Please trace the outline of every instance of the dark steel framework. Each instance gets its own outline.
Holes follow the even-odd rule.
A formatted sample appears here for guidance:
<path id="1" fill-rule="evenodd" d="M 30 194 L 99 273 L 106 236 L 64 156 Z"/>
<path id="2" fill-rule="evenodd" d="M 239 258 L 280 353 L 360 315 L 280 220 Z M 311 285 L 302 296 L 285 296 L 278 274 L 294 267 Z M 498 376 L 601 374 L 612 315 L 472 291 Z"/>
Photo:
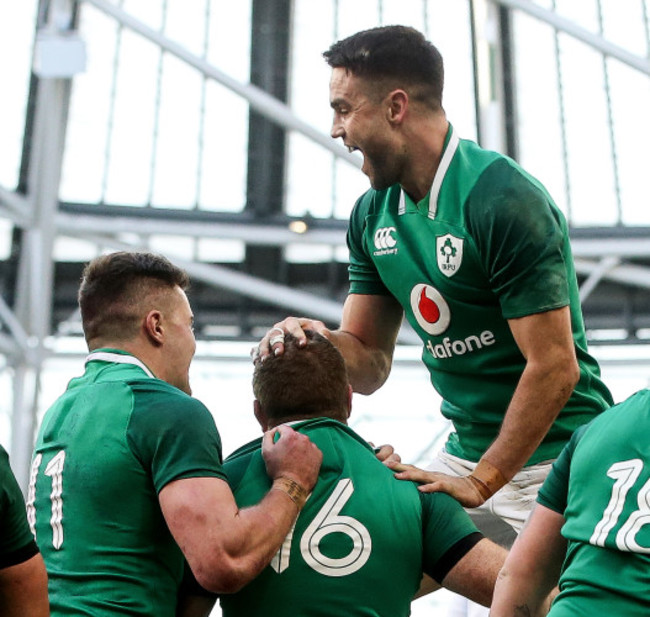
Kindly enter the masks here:
<path id="1" fill-rule="evenodd" d="M 278 285 L 280 289 L 303 291 L 330 302 L 342 303 L 347 291 L 347 265 L 333 261 L 325 263 L 291 263 L 283 258 L 283 248 L 288 242 L 283 235 L 292 219 L 284 214 L 287 128 L 253 107 L 249 116 L 248 171 L 246 207 L 241 214 L 226 214 L 184 209 L 131 208 L 119 205 L 88 205 L 59 202 L 58 212 L 75 220 L 84 215 L 95 221 L 83 233 L 93 234 L 120 218 L 125 221 L 125 227 L 140 226 L 144 229 L 156 222 L 163 226 L 196 225 L 196 236 L 212 228 L 232 227 L 232 236 L 246 237 L 245 229 L 266 230 L 247 243 L 245 259 L 239 264 L 215 264 L 221 267 Z M 571 232 L 578 261 L 610 256 L 609 267 L 598 268 L 588 264 L 578 268 L 581 284 L 591 278 L 589 294 L 585 294 L 583 310 L 588 331 L 598 333 L 590 339 L 593 344 L 642 342 L 650 337 L 644 332 L 650 329 L 650 229 L 619 226 L 612 228 L 573 228 Z M 198 336 L 208 338 L 255 339 L 264 327 L 302 309 L 285 293 L 272 294 L 270 300 L 257 297 L 251 280 L 250 295 L 197 277 L 192 292 Z M 254 0 L 252 6 L 250 82 L 279 101 L 287 103 L 290 74 L 291 22 L 292 0 Z M 516 160 L 518 152 L 516 89 L 512 37 L 512 12 L 520 2 L 499 3 L 497 11 L 501 37 L 499 51 L 494 60 L 499 63 L 503 104 L 504 150 Z M 56 262 L 53 266 L 53 291 L 51 316 L 47 330 L 51 333 L 61 332 L 61 324 L 68 322 L 76 307 L 76 289 L 82 264 Z M 25 244 L 25 232 L 17 226 L 11 257 L 0 264 L 0 283 L 4 300 L 9 307 L 15 306 L 20 256 Z M 34 121 L 39 89 L 39 78 L 33 75 L 30 89 L 22 165 L 18 193 L 29 194 L 30 163 L 34 146 Z M 338 244 L 342 244 L 346 222 L 333 219 L 314 219 L 307 221 L 312 232 L 321 231 Z M 608 271 L 622 264 L 635 275 L 608 276 Z M 319 315 L 332 326 L 336 326 L 335 318 Z M 71 18 L 74 27 L 78 5 L 74 3 Z M 480 115 L 477 102 L 477 124 L 481 135 Z M 630 252 L 631 242 L 642 247 Z M 477 28 L 472 24 L 473 37 Z"/>

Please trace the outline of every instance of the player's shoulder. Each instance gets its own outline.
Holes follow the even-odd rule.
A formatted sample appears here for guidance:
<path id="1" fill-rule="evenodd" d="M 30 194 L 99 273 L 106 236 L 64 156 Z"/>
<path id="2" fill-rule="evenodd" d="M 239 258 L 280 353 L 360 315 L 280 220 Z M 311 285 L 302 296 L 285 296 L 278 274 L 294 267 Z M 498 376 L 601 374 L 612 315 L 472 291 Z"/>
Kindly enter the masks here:
<path id="1" fill-rule="evenodd" d="M 585 435 L 598 434 L 606 438 L 619 437 L 625 433 L 634 430 L 639 426 L 645 426 L 650 419 L 650 389 L 644 387 L 628 397 L 605 410 L 596 416 L 587 423 L 577 428 L 572 437 L 572 441 L 580 441 Z"/>
<path id="2" fill-rule="evenodd" d="M 538 191 L 540 188 L 531 176 L 515 161 L 504 155 L 493 153 L 496 155 L 485 159 L 485 165 L 480 175 L 479 184 L 484 187 L 493 187 L 503 191 L 503 187 L 508 187 L 510 183 L 514 183 L 517 188 L 525 187 L 530 190 Z"/>
<path id="3" fill-rule="evenodd" d="M 319 417 L 302 421 L 293 425 L 294 429 L 305 434 L 317 445 L 322 448 L 344 449 L 352 449 L 358 453 L 358 456 L 370 456 L 371 459 L 376 460 L 372 446 L 348 425 L 332 418 L 324 417 Z"/>
<path id="4" fill-rule="evenodd" d="M 458 151 L 451 168 L 459 172 L 462 179 L 466 181 L 468 177 L 476 179 L 478 185 L 499 190 L 508 185 L 508 180 L 533 185 L 540 184 L 513 159 L 502 153 L 496 151 L 483 148 L 473 141 L 465 139 L 460 139 Z"/>
<path id="5" fill-rule="evenodd" d="M 129 388 L 138 402 L 145 402 L 149 404 L 158 404 L 168 406 L 172 405 L 178 408 L 186 409 L 205 410 L 205 405 L 199 400 L 189 395 L 178 388 L 162 380 L 156 379 L 134 379 L 126 382 L 127 387 Z"/>
<path id="6" fill-rule="evenodd" d="M 125 384 L 134 391 L 141 392 L 158 392 L 168 394 L 173 396 L 186 397 L 191 398 L 190 396 L 178 388 L 160 379 L 142 378 L 137 377 L 126 381 Z"/>
<path id="7" fill-rule="evenodd" d="M 508 162 L 506 161 L 515 162 L 507 156 L 499 152 L 481 147 L 475 141 L 467 139 L 460 139 L 458 149 L 458 162 L 464 163 L 474 166 L 478 165 L 484 167 L 496 161 Z"/>
<path id="8" fill-rule="evenodd" d="M 424 513 L 433 513 L 463 511 L 464 510 L 458 501 L 447 493 L 441 492 L 423 492 L 415 489 L 419 496 L 421 505 Z"/>

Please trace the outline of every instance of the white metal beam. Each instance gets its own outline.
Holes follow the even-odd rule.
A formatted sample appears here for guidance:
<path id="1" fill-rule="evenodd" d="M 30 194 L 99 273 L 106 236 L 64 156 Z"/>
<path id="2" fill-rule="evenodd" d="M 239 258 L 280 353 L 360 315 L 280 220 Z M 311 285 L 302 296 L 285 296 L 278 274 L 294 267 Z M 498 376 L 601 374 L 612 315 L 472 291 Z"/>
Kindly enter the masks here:
<path id="1" fill-rule="evenodd" d="M 206 76 L 212 78 L 248 101 L 252 108 L 285 128 L 296 131 L 328 150 L 338 157 L 358 168 L 362 167 L 359 155 L 351 153 L 328 135 L 317 130 L 310 124 L 297 117 L 289 107 L 253 84 L 246 84 L 236 80 L 202 58 L 192 53 L 181 45 L 140 21 L 117 6 L 105 0 L 83 0 L 113 18 L 122 25 L 136 32 L 162 49 L 196 69 Z"/>
<path id="2" fill-rule="evenodd" d="M 24 227 L 30 225 L 33 221 L 33 204 L 31 200 L 5 188 L 0 185 L 0 205 L 2 208 L 2 217 L 7 218 L 19 226 Z"/>
<path id="3" fill-rule="evenodd" d="M 631 286 L 650 289 L 650 268 L 623 263 L 601 272 L 602 266 L 600 262 L 581 259 L 575 259 L 575 268 L 577 273 L 588 275 L 595 273 L 602 276 L 603 281 L 605 279 Z"/>
<path id="4" fill-rule="evenodd" d="M 284 307 L 298 314 L 338 323 L 342 313 L 342 304 L 317 295 L 295 289 L 216 265 L 200 263 L 181 259 L 170 254 L 166 255 L 176 264 L 186 270 L 191 278 L 237 293 L 246 297 L 254 298 L 276 306 Z M 112 248 L 116 250 L 149 250 L 145 244 L 127 243 L 108 236 L 82 236 L 87 240 L 93 241 L 99 246 Z M 400 335 L 400 343 L 415 343 L 420 340 L 409 327 L 404 327 Z"/>
<path id="5" fill-rule="evenodd" d="M 72 214 L 59 211 L 56 216 L 56 223 L 59 233 L 76 237 L 81 234 L 111 234 L 132 233 L 146 235 L 180 235 L 197 238 L 204 237 L 226 239 L 236 239 L 252 245 L 286 246 L 298 243 L 311 244 L 324 244 L 334 246 L 345 246 L 345 231 L 341 229 L 312 229 L 302 234 L 298 234 L 285 227 L 244 222 L 240 223 L 193 221 L 154 219 L 124 216 L 100 216 L 89 214 Z M 571 244 L 574 257 L 590 258 L 601 258 L 605 255 L 612 255 L 622 258 L 637 258 L 650 257 L 650 227 L 647 237 L 633 237 L 571 238 Z"/>
<path id="6" fill-rule="evenodd" d="M 596 258 L 600 259 L 604 256 L 615 256 L 621 258 L 639 258 L 650 257 L 650 228 L 646 237 L 627 237 L 629 238 L 616 237 L 592 239 L 582 238 L 572 238 L 571 243 L 573 255 L 577 258 Z"/>
<path id="7" fill-rule="evenodd" d="M 20 322 L 1 296 L 0 297 L 0 321 L 4 322 L 15 342 L 15 352 L 20 351 L 25 355 L 28 355 L 32 346 L 28 335 Z"/>
<path id="8" fill-rule="evenodd" d="M 345 230 L 309 229 L 304 233 L 296 233 L 285 227 L 248 223 L 219 223 L 138 218 L 123 216 L 100 216 L 73 214 L 58 212 L 56 222 L 60 234 L 78 236 L 85 234 L 116 234 L 131 233 L 145 235 L 180 235 L 197 238 L 214 238 L 236 240 L 252 245 L 285 246 L 299 243 L 308 244 L 323 244 L 335 246 L 345 246 Z"/>
<path id="9" fill-rule="evenodd" d="M 619 257 L 607 256 L 600 261 L 597 268 L 593 269 L 588 275 L 586 280 L 581 284 L 579 294 L 581 303 L 583 303 L 606 274 L 619 265 L 620 261 Z"/>
<path id="10" fill-rule="evenodd" d="M 531 0 L 489 0 L 493 3 L 520 10 L 525 13 L 532 16 L 562 32 L 571 36 L 610 57 L 614 58 L 631 67 L 645 74 L 650 76 L 650 60 L 632 53 L 627 50 L 580 26 L 571 20 L 563 17 L 555 11 L 546 9 Z"/>

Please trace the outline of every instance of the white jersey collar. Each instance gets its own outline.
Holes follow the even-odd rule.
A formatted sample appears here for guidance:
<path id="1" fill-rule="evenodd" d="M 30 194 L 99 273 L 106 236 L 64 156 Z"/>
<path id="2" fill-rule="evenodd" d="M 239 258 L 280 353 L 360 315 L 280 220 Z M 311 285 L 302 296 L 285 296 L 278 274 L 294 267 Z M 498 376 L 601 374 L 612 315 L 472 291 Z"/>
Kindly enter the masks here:
<path id="1" fill-rule="evenodd" d="M 86 364 L 92 361 L 100 361 L 135 365 L 139 367 L 151 378 L 155 378 L 152 372 L 148 369 L 144 363 L 134 356 L 130 355 L 126 355 L 105 351 L 96 351 L 90 353 L 86 358 L 85 362 Z"/>
<path id="2" fill-rule="evenodd" d="M 429 193 L 429 199 L 428 218 L 434 219 L 436 215 L 438 206 L 438 199 L 441 186 L 459 144 L 459 138 L 451 124 L 450 126 L 450 135 L 448 143 L 442 157 L 438 168 L 434 177 L 433 183 Z M 400 199 L 398 209 L 398 214 L 401 215 L 406 212 L 406 202 L 403 188 L 400 193 Z"/>

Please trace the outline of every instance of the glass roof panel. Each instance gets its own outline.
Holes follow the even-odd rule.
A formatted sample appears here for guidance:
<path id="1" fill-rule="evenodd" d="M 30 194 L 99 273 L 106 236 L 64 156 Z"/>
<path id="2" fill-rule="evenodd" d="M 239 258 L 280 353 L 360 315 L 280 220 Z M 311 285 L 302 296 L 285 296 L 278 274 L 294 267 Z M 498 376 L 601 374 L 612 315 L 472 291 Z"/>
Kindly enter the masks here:
<path id="1" fill-rule="evenodd" d="M 37 4 L 37 0 L 22 0 L 18 3 L 10 2 L 0 3 L 0 58 L 4 58 L 0 65 L 0 82 L 2 86 L 2 101 L 0 119 L 0 185 L 9 190 L 15 189 L 18 183 L 28 96 Z"/>

